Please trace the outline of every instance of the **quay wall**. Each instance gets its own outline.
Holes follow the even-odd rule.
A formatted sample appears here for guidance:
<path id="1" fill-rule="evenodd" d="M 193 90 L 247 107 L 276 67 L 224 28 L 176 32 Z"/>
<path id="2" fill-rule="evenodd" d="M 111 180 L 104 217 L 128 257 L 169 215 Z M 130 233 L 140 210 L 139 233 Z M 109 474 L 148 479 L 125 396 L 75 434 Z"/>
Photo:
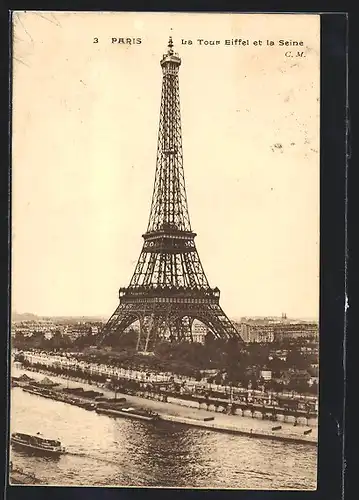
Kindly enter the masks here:
<path id="1" fill-rule="evenodd" d="M 315 437 L 311 435 L 302 435 L 291 433 L 283 433 L 267 430 L 259 431 L 261 430 L 245 429 L 240 429 L 234 425 L 230 425 L 216 422 L 169 415 L 161 415 L 161 420 L 178 423 L 221 432 L 226 432 L 239 435 L 244 435 L 256 438 L 270 439 L 300 443 L 313 445 L 317 446 L 317 441 Z"/>

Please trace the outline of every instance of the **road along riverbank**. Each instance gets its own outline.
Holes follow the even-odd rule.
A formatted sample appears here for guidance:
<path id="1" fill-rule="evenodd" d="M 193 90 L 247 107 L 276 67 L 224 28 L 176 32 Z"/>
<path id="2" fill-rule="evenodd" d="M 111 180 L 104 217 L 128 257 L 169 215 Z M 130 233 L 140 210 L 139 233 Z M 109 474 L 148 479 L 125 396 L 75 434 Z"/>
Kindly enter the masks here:
<path id="1" fill-rule="evenodd" d="M 38 371 L 44 370 L 61 377 L 80 379 L 90 384 L 94 383 L 100 386 L 106 386 L 111 389 L 145 398 L 174 403 L 184 406 L 219 413 L 227 413 L 233 415 L 249 416 L 266 420 L 282 422 L 291 422 L 295 425 L 305 425 L 311 427 L 318 425 L 316 398 L 307 399 L 310 396 L 300 395 L 290 397 L 270 392 L 266 393 L 238 388 L 230 388 L 230 392 L 225 388 L 225 392 L 208 390 L 187 386 L 185 381 L 180 384 L 169 379 L 161 382 L 150 380 L 152 374 L 119 368 L 115 370 L 113 366 L 101 365 L 55 356 L 48 357 L 43 354 L 22 353 L 23 359 L 21 363 L 23 368 Z"/>
<path id="2" fill-rule="evenodd" d="M 170 403 L 153 399 L 148 399 L 135 395 L 124 393 L 115 392 L 101 385 L 101 391 L 106 398 L 125 397 L 127 402 L 134 406 L 145 408 L 157 412 L 162 421 L 171 424 L 179 424 L 204 428 L 208 430 L 246 435 L 257 438 L 270 439 L 314 445 L 317 445 L 317 428 L 311 428 L 304 426 L 295 426 L 289 423 L 276 423 L 244 416 L 216 413 L 210 418 L 211 413 L 203 409 L 185 407 L 174 402 Z M 40 372 L 27 369 L 12 368 L 12 376 L 20 376 L 25 373 L 29 376 L 39 381 L 43 378 L 43 374 L 50 376 L 52 380 L 60 384 L 60 387 L 81 387 L 85 390 L 93 390 L 95 384 L 89 384 L 81 379 L 66 379 L 65 377 L 55 376 L 44 370 Z"/>

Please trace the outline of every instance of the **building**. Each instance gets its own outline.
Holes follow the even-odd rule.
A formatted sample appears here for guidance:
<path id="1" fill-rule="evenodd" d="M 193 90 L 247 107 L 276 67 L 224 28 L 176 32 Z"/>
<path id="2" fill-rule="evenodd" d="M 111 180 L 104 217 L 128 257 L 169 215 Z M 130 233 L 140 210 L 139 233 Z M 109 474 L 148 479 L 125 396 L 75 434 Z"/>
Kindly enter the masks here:
<path id="1" fill-rule="evenodd" d="M 17 322 L 13 322 L 11 326 L 11 336 L 14 337 L 18 334 L 22 335 L 25 337 L 29 338 L 35 335 L 43 334 L 46 339 L 50 339 L 54 335 L 56 331 L 62 331 L 62 327 L 56 324 L 52 320 L 46 319 L 41 319 L 37 320 L 32 320 Z"/>
<path id="2" fill-rule="evenodd" d="M 274 337 L 273 334 L 273 325 L 271 324 L 252 322 L 242 322 L 241 325 L 241 335 L 244 342 L 251 343 L 255 342 L 258 343 L 264 343 L 273 342 Z"/>
<path id="3" fill-rule="evenodd" d="M 244 341 L 248 343 L 256 342 L 259 343 L 266 343 L 276 341 L 282 341 L 288 339 L 295 339 L 300 338 L 318 340 L 319 336 L 319 331 L 318 324 L 314 322 L 308 322 L 290 319 L 283 313 L 281 318 L 277 317 L 256 317 L 250 318 L 246 317 L 242 318 L 239 324 L 241 335 Z"/>
<path id="4" fill-rule="evenodd" d="M 258 316 L 250 317 L 242 317 L 240 321 L 240 323 L 246 323 L 267 324 L 288 323 L 289 323 L 293 321 L 293 320 L 288 319 L 286 315 L 284 314 L 283 313 L 281 317 L 273 316 L 266 316 L 262 317 Z"/>
<path id="5" fill-rule="evenodd" d="M 192 336 L 193 342 L 201 343 L 204 344 L 205 340 L 205 338 L 208 332 L 208 328 L 202 323 L 197 320 L 196 319 L 193 323 L 192 328 Z"/>
<path id="6" fill-rule="evenodd" d="M 270 370 L 261 370 L 260 375 L 265 381 L 271 380 L 272 378 L 272 371 Z"/>
<path id="7" fill-rule="evenodd" d="M 75 324 L 66 326 L 63 333 L 69 337 L 73 341 L 82 336 L 87 335 L 88 335 L 91 330 L 90 330 L 89 326 L 83 323 L 79 323 Z"/>
<path id="8" fill-rule="evenodd" d="M 298 322 L 299 323 L 282 324 L 278 324 L 274 326 L 274 330 L 273 332 L 275 341 L 280 341 L 288 339 L 295 339 L 302 338 L 318 340 L 319 336 L 319 331 L 318 324 L 314 323 L 310 323 Z"/>

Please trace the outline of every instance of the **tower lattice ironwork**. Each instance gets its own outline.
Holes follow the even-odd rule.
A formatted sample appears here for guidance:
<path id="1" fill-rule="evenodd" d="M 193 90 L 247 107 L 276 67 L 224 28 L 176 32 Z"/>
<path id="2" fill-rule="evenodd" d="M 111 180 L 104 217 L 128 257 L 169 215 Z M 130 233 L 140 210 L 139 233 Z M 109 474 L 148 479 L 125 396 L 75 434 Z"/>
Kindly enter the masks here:
<path id="1" fill-rule="evenodd" d="M 172 341 L 192 340 L 192 325 L 195 318 L 205 324 L 215 337 L 228 339 L 235 338 L 242 339 L 236 329 L 219 305 L 220 292 L 218 288 L 211 288 L 204 271 L 194 241 L 196 234 L 192 231 L 188 209 L 183 166 L 182 139 L 180 108 L 179 79 L 178 75 L 181 59 L 173 49 L 173 42 L 170 36 L 167 50 L 160 62 L 163 75 L 156 168 L 153 194 L 147 231 L 143 236 L 144 241 L 142 250 L 129 286 L 119 290 L 120 303 L 102 331 L 101 341 L 107 343 L 111 337 L 121 335 L 134 321 L 139 321 L 139 330 L 137 342 L 137 349 L 146 351 L 152 348 L 158 337 L 165 337 Z"/>

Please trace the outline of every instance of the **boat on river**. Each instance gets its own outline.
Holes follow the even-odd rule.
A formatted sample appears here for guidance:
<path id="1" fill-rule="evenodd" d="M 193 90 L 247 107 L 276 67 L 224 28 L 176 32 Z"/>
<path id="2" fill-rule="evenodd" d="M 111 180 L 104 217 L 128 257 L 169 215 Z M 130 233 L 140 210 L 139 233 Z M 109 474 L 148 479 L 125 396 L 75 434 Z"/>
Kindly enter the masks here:
<path id="1" fill-rule="evenodd" d="M 11 434 L 11 442 L 12 446 L 21 449 L 48 455 L 57 456 L 61 455 L 65 452 L 65 448 L 61 444 L 60 440 L 50 439 L 46 438 L 39 433 L 35 435 L 28 434 L 16 432 Z"/>
<path id="2" fill-rule="evenodd" d="M 35 395 L 50 399 L 54 399 L 55 397 L 53 391 L 45 390 L 47 389 L 42 389 L 34 387 L 28 386 L 23 386 L 22 389 L 25 392 Z"/>
<path id="3" fill-rule="evenodd" d="M 95 411 L 100 414 L 104 414 L 115 417 L 122 417 L 135 419 L 149 421 L 154 421 L 159 418 L 158 414 L 150 410 L 145 409 L 141 408 L 131 408 L 133 407 L 125 408 L 114 408 L 104 407 L 98 406 Z"/>

